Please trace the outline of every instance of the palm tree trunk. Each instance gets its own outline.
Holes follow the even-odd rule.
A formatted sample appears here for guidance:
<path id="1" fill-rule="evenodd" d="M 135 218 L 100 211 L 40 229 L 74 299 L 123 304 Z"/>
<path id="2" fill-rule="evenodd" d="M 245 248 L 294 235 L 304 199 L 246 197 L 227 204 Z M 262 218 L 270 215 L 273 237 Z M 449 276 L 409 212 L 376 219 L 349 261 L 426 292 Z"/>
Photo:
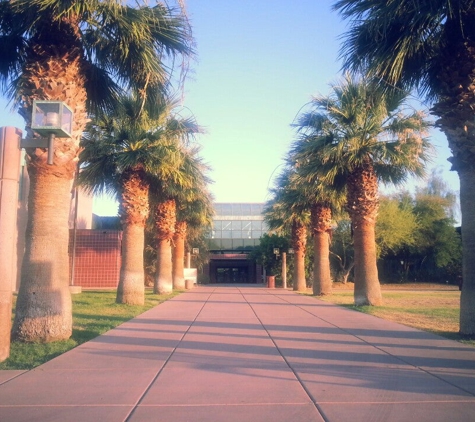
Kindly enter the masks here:
<path id="1" fill-rule="evenodd" d="M 154 292 L 160 294 L 167 294 L 173 292 L 172 253 L 172 240 L 175 232 L 176 216 L 176 204 L 173 198 L 156 203 L 155 208 L 155 222 L 157 245 L 157 253 L 156 274 L 154 286 Z"/>
<path id="2" fill-rule="evenodd" d="M 371 160 L 368 156 L 366 163 L 352 172 L 347 180 L 347 209 L 352 222 L 354 242 L 354 301 L 356 306 L 372 305 L 376 306 L 382 304 L 381 290 L 378 275 L 375 236 L 375 225 L 379 203 L 378 182 Z"/>
<path id="3" fill-rule="evenodd" d="M 144 247 L 144 227 L 141 225 L 127 225 L 123 228 L 122 247 L 122 258 L 119 283 L 117 291 L 116 302 L 121 304 L 138 305 L 143 305 L 145 300 L 144 295 L 144 261 L 143 257 Z"/>
<path id="4" fill-rule="evenodd" d="M 475 239 L 475 174 L 474 169 L 467 169 L 457 171 L 460 179 L 460 197 L 462 220 L 462 236 L 463 258 L 463 283 L 461 295 L 460 310 L 460 334 L 473 336 L 475 333 Z"/>
<path id="5" fill-rule="evenodd" d="M 361 221 L 354 228 L 354 253 L 355 257 L 354 262 L 354 302 L 356 306 L 373 305 L 377 306 L 382 304 L 382 299 L 377 267 L 376 256 L 375 229 L 374 223 L 365 221 Z"/>
<path id="6" fill-rule="evenodd" d="M 69 263 L 68 252 L 69 230 L 68 226 L 70 193 L 72 184 L 72 178 L 67 178 L 62 174 L 58 175 L 55 171 L 56 166 L 34 165 L 30 162 L 28 166 L 30 177 L 30 190 L 28 204 L 29 211 L 26 232 L 26 247 L 22 265 L 21 280 L 12 332 L 12 338 L 29 342 L 47 342 L 68 339 L 72 332 L 72 307 L 69 286 Z"/>
<path id="7" fill-rule="evenodd" d="M 174 238 L 173 257 L 172 255 L 173 263 L 173 288 L 176 289 L 181 290 L 185 289 L 184 264 L 185 254 L 185 249 L 186 227 L 187 223 L 183 221 L 179 222 L 177 220 Z"/>
<path id="8" fill-rule="evenodd" d="M 159 294 L 170 294 L 173 290 L 172 263 L 172 254 L 171 241 L 168 239 L 159 239 L 157 242 L 157 252 L 156 275 L 154 287 L 154 293 Z"/>
<path id="9" fill-rule="evenodd" d="M 314 247 L 314 259 L 313 282 L 313 295 L 327 295 L 332 293 L 332 282 L 330 268 L 330 261 L 329 259 L 330 251 L 329 247 L 330 243 L 331 224 L 332 216 L 331 208 L 325 203 L 315 203 L 311 208 L 311 218 Z"/>
<path id="10" fill-rule="evenodd" d="M 62 138 L 55 141 L 54 156 L 54 164 L 50 166 L 46 164 L 47 152 L 41 148 L 32 148 L 27 150 L 29 157 L 28 170 L 30 178 L 30 191 L 28 203 L 28 216 L 25 252 L 22 265 L 21 282 L 17 302 L 15 319 L 11 337 L 25 341 L 47 342 L 69 338 L 72 332 L 72 311 L 69 287 L 69 260 L 68 251 L 69 233 L 68 222 L 72 181 L 76 170 L 80 139 L 87 122 L 85 79 L 83 72 L 81 50 L 77 47 L 79 42 L 79 28 L 65 28 L 69 25 L 63 21 L 64 36 L 62 45 L 55 44 L 49 46 L 39 41 L 41 48 L 33 47 L 28 53 L 28 60 L 18 81 L 22 98 L 21 114 L 25 117 L 28 136 L 32 136 L 30 128 L 33 99 L 63 101 L 72 109 L 74 117 L 71 138 Z"/>
<path id="11" fill-rule="evenodd" d="M 306 291 L 305 264 L 305 259 L 307 236 L 307 230 L 305 225 L 294 222 L 292 226 L 292 244 L 294 251 L 294 258 L 295 260 L 294 265 L 293 290 L 296 291 L 302 292 Z"/>
<path id="12" fill-rule="evenodd" d="M 145 173 L 141 165 L 123 172 L 121 180 L 121 200 L 120 213 L 123 230 L 122 249 L 122 258 L 120 274 L 116 298 L 116 303 L 122 304 L 139 305 L 143 305 L 145 298 L 145 282 L 144 259 L 145 236 L 144 231 L 146 220 L 149 214 L 149 184 L 147 181 Z"/>
<path id="13" fill-rule="evenodd" d="M 329 251 L 330 240 L 328 231 L 315 231 L 313 235 L 314 248 L 313 291 L 313 295 L 328 295 L 332 293 L 332 283 L 330 270 Z"/>

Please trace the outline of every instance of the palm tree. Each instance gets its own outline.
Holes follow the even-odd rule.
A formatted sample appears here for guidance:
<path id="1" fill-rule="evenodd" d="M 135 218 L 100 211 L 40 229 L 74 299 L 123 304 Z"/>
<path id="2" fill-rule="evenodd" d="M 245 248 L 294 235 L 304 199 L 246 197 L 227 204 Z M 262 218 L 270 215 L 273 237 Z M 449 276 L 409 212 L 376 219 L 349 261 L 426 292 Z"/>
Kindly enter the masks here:
<path id="1" fill-rule="evenodd" d="M 475 115 L 474 102 L 475 34 L 473 19 L 475 15 L 475 5 L 473 1 L 427 0 L 421 1 L 401 0 L 397 2 L 378 0 L 370 2 L 359 0 L 338 0 L 334 6 L 346 18 L 351 19 L 351 29 L 346 35 L 342 54 L 347 68 L 368 70 L 389 84 L 410 88 L 417 87 L 433 104 L 431 111 L 437 118 L 436 124 L 446 135 L 452 154 L 451 160 L 453 170 L 457 171 L 460 181 L 460 197 L 462 220 L 463 267 L 463 288 L 461 296 L 460 329 L 462 334 L 475 335 L 475 314 L 473 310 L 475 302 L 475 198 Z"/>
<path id="2" fill-rule="evenodd" d="M 264 218 L 270 229 L 280 233 L 290 232 L 291 236 L 291 243 L 294 250 L 294 273 L 292 278 L 294 291 L 306 291 L 305 264 L 305 258 L 307 242 L 307 227 L 310 221 L 310 217 L 308 197 L 303 194 L 302 186 L 296 183 L 295 172 L 291 167 L 287 167 L 277 178 L 276 188 L 271 189 L 272 199 L 267 202 L 263 212 Z"/>
<path id="3" fill-rule="evenodd" d="M 189 227 L 194 228 L 202 229 L 210 228 L 212 224 L 212 217 L 214 213 L 211 194 L 207 191 L 206 186 L 198 186 L 187 194 L 185 200 L 181 200 L 177 205 L 177 219 L 175 227 L 175 233 L 173 241 L 174 244 L 172 252 L 173 268 L 173 289 L 182 289 L 185 287 L 184 266 L 186 243 Z"/>
<path id="4" fill-rule="evenodd" d="M 190 29 L 184 16 L 162 5 L 130 7 L 117 0 L 23 0 L 0 1 L 0 79 L 3 92 L 8 94 L 26 121 L 27 135 L 33 137 L 30 127 L 33 100 L 62 100 L 74 111 L 72 138 L 56 141 L 53 165 L 47 165 L 47 154 L 44 148 L 29 148 L 27 166 L 31 182 L 28 207 L 29 213 L 26 234 L 26 248 L 22 268 L 22 277 L 12 332 L 14 338 L 26 341 L 51 341 L 69 338 L 72 330 L 71 301 L 68 285 L 68 219 L 71 184 L 77 167 L 80 139 L 86 125 L 88 112 L 95 112 L 113 104 L 120 89 L 129 89 L 140 92 L 143 100 L 156 98 L 159 91 L 167 85 L 169 69 L 164 60 L 191 53 L 190 40 Z"/>
<path id="5" fill-rule="evenodd" d="M 332 93 L 328 96 L 319 96 L 313 99 L 312 104 L 313 110 L 303 115 L 299 123 L 301 129 L 303 146 L 302 151 L 295 156 L 299 163 L 299 172 L 310 182 L 317 176 L 322 182 L 346 188 L 346 208 L 352 221 L 355 255 L 355 287 L 354 296 L 356 305 L 379 305 L 382 300 L 376 264 L 375 236 L 374 231 L 378 208 L 378 181 L 397 184 L 404 182 L 409 174 L 417 176 L 423 175 L 425 163 L 429 157 L 430 146 L 424 136 L 428 125 L 421 113 L 413 112 L 406 116 L 402 113 L 405 96 L 400 92 L 386 92 L 371 81 L 357 80 L 347 75 L 340 84 L 332 86 Z"/>
<path id="6" fill-rule="evenodd" d="M 189 225 L 193 227 L 211 227 L 212 222 L 213 210 L 212 197 L 207 188 L 207 184 L 212 181 L 205 175 L 209 169 L 197 155 L 199 151 L 198 147 L 189 150 L 184 163 L 185 171 L 191 178 L 192 184 L 190 188 L 182 190 L 177 198 L 177 210 L 172 252 L 172 263 L 173 289 L 185 289 L 184 267 L 186 239 Z"/>
<path id="7" fill-rule="evenodd" d="M 168 140 L 173 142 L 177 145 L 181 159 L 179 165 L 175 167 L 173 172 L 165 176 L 157 175 L 151 183 L 150 200 L 153 211 L 154 227 L 157 251 L 156 272 L 154 286 L 154 292 L 160 294 L 169 294 L 173 289 L 173 271 L 172 248 L 177 219 L 177 203 L 193 189 L 197 186 L 197 181 L 207 179 L 200 174 L 206 168 L 196 156 L 198 149 L 190 149 L 186 145 L 191 138 L 203 131 L 192 118 L 182 119 L 175 117 L 170 117 L 170 125 L 176 128 L 169 133 Z"/>
<path id="8" fill-rule="evenodd" d="M 117 303 L 140 305 L 144 304 L 144 227 L 149 214 L 149 189 L 152 176 L 168 177 L 180 163 L 181 157 L 175 145 L 166 141 L 170 129 L 166 124 L 166 118 L 170 111 L 171 103 L 165 102 L 157 106 L 160 110 L 155 111 L 153 115 L 161 115 L 160 119 L 151 119 L 145 111 L 140 112 L 142 100 L 137 98 L 123 97 L 114 114 L 103 115 L 93 121 L 83 139 L 83 150 L 80 155 L 81 169 L 78 181 L 93 193 L 111 193 L 118 196 L 120 203 L 119 212 L 123 229 L 121 269 L 116 299 Z"/>

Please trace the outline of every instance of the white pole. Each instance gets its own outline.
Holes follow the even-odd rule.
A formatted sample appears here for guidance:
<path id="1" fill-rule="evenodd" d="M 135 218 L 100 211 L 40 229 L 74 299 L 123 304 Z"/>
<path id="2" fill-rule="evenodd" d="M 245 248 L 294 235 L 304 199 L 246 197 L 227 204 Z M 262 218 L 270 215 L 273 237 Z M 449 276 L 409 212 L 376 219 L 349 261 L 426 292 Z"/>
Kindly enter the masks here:
<path id="1" fill-rule="evenodd" d="M 286 256 L 286 252 L 282 252 L 282 272 L 283 288 L 286 289 L 287 287 L 287 273 Z"/>

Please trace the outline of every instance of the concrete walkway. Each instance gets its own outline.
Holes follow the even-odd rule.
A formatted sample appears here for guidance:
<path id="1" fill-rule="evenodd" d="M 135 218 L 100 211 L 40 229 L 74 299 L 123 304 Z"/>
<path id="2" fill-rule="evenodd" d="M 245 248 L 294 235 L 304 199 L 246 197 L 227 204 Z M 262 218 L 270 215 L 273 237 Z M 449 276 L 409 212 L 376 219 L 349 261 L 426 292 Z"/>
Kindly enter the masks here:
<path id="1" fill-rule="evenodd" d="M 101 421 L 241 422 L 372 421 L 475 421 L 475 349 L 446 339 L 287 291 L 249 286 L 211 286 L 196 288 L 162 304 L 113 330 L 31 371 L 0 371 L 0 421 Z"/>

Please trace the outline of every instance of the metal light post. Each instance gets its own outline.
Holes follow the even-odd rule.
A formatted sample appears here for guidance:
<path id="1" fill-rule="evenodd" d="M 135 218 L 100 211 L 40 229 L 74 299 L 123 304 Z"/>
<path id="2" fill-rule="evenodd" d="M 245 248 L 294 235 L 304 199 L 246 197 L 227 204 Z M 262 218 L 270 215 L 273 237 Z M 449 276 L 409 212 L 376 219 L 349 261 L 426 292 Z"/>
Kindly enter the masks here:
<path id="1" fill-rule="evenodd" d="M 33 100 L 33 107 L 31 129 L 38 134 L 47 138 L 33 138 L 23 139 L 21 143 L 21 148 L 46 148 L 48 152 L 47 164 L 52 165 L 54 160 L 54 141 L 56 137 L 63 138 L 71 138 L 73 117 L 72 110 L 64 103 L 60 101 L 45 101 Z"/>
<path id="2" fill-rule="evenodd" d="M 286 259 L 287 255 L 286 252 L 282 252 L 282 276 L 283 288 L 286 289 L 287 287 L 287 264 Z"/>

